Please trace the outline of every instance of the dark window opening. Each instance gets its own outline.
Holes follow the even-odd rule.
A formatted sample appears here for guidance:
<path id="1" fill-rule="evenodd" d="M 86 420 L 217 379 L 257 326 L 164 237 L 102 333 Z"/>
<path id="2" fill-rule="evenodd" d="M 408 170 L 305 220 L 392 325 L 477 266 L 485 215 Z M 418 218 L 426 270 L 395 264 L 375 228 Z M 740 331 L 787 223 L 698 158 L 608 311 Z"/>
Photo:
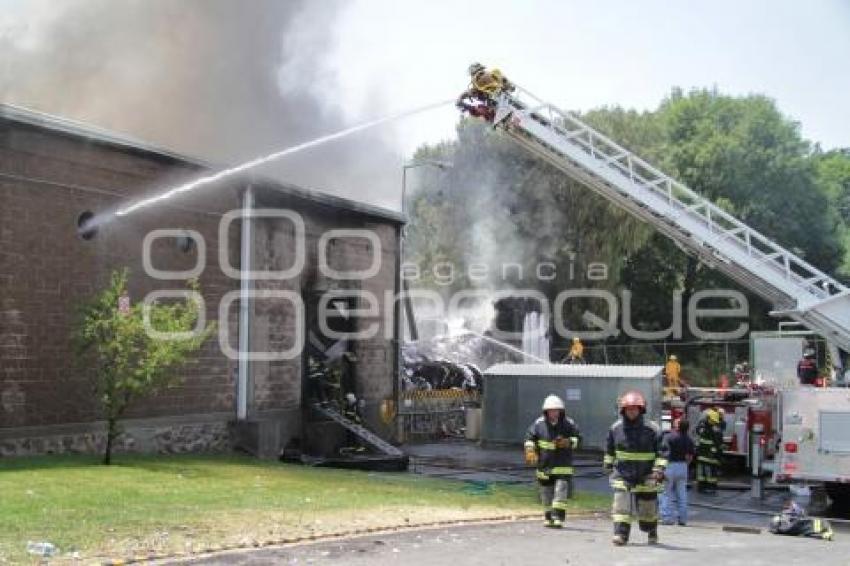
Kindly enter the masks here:
<path id="1" fill-rule="evenodd" d="M 96 236 L 98 231 L 97 227 L 93 222 L 95 215 L 92 211 L 87 210 L 80 214 L 77 221 L 78 235 L 84 240 L 90 240 Z"/>

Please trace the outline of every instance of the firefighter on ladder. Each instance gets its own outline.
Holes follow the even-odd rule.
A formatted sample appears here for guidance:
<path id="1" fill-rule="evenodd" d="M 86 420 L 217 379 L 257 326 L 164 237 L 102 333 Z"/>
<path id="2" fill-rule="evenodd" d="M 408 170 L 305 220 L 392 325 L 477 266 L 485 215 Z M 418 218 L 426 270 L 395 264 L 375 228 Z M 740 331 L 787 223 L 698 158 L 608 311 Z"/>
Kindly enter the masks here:
<path id="1" fill-rule="evenodd" d="M 528 465 L 537 466 L 536 474 L 540 491 L 540 495 L 544 509 L 545 526 L 557 528 L 562 527 L 566 514 L 566 503 L 570 493 L 573 471 L 572 462 L 573 454 L 580 442 L 579 429 L 573 420 L 567 416 L 563 400 L 555 395 L 549 395 L 544 401 L 542 409 L 543 414 L 528 429 L 525 442 L 525 458 Z"/>
<path id="2" fill-rule="evenodd" d="M 603 465 L 605 470 L 611 473 L 610 481 L 613 491 L 612 517 L 614 530 L 613 543 L 619 546 L 628 543 L 634 508 L 636 512 L 640 530 L 648 533 L 648 544 L 658 544 L 658 493 L 667 463 L 666 446 L 662 445 L 660 431 L 656 425 L 643 419 L 646 412 L 646 401 L 640 392 L 628 391 L 618 401 L 621 418 L 613 424 L 608 433 Z"/>
<path id="3" fill-rule="evenodd" d="M 481 63 L 473 63 L 469 68 L 471 83 L 468 89 L 459 96 L 456 104 L 458 108 L 474 117 L 478 117 L 492 122 L 495 115 L 495 98 L 503 92 L 514 92 L 515 86 L 506 79 L 498 69 L 487 70 Z"/>
<path id="4" fill-rule="evenodd" d="M 697 438 L 697 491 L 701 493 L 716 494 L 723 439 L 722 413 L 718 409 L 711 407 L 704 412 L 697 426 L 696 432 Z"/>

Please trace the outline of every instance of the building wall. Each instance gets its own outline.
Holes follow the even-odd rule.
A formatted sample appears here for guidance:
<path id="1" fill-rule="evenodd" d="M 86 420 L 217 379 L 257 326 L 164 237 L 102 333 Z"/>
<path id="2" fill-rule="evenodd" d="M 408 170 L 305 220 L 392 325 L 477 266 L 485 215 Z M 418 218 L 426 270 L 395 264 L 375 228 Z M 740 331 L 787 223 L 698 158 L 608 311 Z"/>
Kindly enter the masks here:
<path id="1" fill-rule="evenodd" d="M 366 401 L 366 419 L 371 426 L 382 432 L 389 433 L 377 416 L 381 401 L 392 396 L 395 370 L 394 314 L 392 300 L 386 303 L 386 292 L 395 293 L 397 264 L 398 227 L 389 224 L 370 221 L 364 218 L 310 207 L 296 208 L 291 202 L 271 199 L 275 206 L 296 211 L 303 217 L 305 226 L 305 269 L 292 279 L 257 282 L 257 288 L 294 291 L 302 294 L 306 307 L 310 308 L 310 297 L 314 288 L 359 289 L 372 294 L 376 299 L 377 316 L 358 318 L 358 330 L 377 329 L 375 336 L 366 340 L 355 340 L 357 387 L 355 394 Z M 290 360 L 252 363 L 253 389 L 253 411 L 256 416 L 271 412 L 282 411 L 291 413 L 301 409 L 302 356 Z M 251 338 L 253 351 L 281 351 L 292 347 L 296 326 L 304 324 L 304 320 L 296 319 L 292 303 L 269 300 L 257 300 L 254 304 L 253 324 Z M 290 223 L 286 221 L 257 220 L 255 239 L 258 244 L 254 256 L 256 270 L 283 270 L 293 264 L 295 253 L 295 237 Z M 339 229 L 365 230 L 377 235 L 381 250 L 376 249 L 363 237 L 334 237 L 326 242 L 328 267 L 338 271 L 365 271 L 376 261 L 379 267 L 376 275 L 361 279 L 334 280 L 323 275 L 319 268 L 318 250 L 323 235 Z M 282 433 L 282 444 L 298 432 L 296 428 L 290 427 Z"/>
<path id="2" fill-rule="evenodd" d="M 152 153 L 98 143 L 0 118 L 0 455 L 97 450 L 102 442 L 102 426 L 87 378 L 74 364 L 70 335 L 77 307 L 107 284 L 112 270 L 129 267 L 131 300 L 140 301 L 150 290 L 183 288 L 183 281 L 157 281 L 143 274 L 142 240 L 152 229 L 183 228 L 200 231 L 206 243 L 206 267 L 199 279 L 206 303 L 207 320 L 217 321 L 220 300 L 227 292 L 239 290 L 239 281 L 226 276 L 219 267 L 219 222 L 223 212 L 240 206 L 241 182 L 215 189 L 215 196 L 182 199 L 174 205 L 151 208 L 102 226 L 95 238 L 86 241 L 77 236 L 77 218 L 84 211 L 105 211 L 130 198 L 197 176 L 202 170 L 199 166 Z M 237 363 L 224 357 L 214 337 L 183 370 L 183 383 L 153 398 L 141 400 L 131 407 L 123 449 L 171 452 L 224 449 L 227 445 L 227 422 L 234 412 Z M 256 364 L 253 409 L 258 414 L 288 413 L 281 418 L 282 427 L 292 430 L 299 426 L 301 358 L 292 361 Z M 295 321 L 288 305 L 270 301 L 257 303 L 253 347 L 276 349 L 292 343 Z M 370 223 L 364 215 L 292 198 L 284 204 L 305 216 L 309 238 L 341 223 L 361 227 Z M 285 251 L 292 239 L 285 226 L 258 223 L 254 261 L 270 265 L 286 261 Z M 155 266 L 162 270 L 190 269 L 197 261 L 197 250 L 182 252 L 169 237 L 154 241 L 151 254 Z M 364 387 L 373 398 L 392 388 L 391 364 L 368 369 Z M 239 225 L 237 221 L 223 243 L 234 267 L 239 267 Z M 238 333 L 238 301 L 224 322 L 235 346 Z M 374 225 L 394 251 L 396 226 L 378 223 Z M 369 359 L 391 359 L 392 342 L 377 341 L 373 348 L 382 352 Z M 268 284 L 300 292 L 301 278 Z M 377 278 L 392 290 L 392 261 Z M 315 242 L 305 271 L 315 270 Z M 341 255 L 357 257 L 355 248 Z"/>

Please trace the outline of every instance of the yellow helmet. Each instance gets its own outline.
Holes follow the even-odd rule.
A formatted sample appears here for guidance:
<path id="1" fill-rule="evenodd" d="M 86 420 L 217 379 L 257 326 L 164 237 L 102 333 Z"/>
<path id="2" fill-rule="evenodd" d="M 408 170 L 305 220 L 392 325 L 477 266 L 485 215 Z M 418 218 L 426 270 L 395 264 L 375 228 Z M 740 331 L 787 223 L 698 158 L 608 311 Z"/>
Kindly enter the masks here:
<path id="1" fill-rule="evenodd" d="M 709 408 L 706 413 L 707 420 L 712 424 L 719 424 L 721 419 L 721 415 L 719 411 L 713 408 Z"/>

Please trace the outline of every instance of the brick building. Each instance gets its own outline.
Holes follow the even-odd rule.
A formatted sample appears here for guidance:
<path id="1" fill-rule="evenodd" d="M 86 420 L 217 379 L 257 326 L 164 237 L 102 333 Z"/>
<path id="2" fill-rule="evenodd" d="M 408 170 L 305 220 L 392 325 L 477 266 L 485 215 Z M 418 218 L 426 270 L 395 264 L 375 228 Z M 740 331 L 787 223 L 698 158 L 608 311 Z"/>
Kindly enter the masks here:
<path id="1" fill-rule="evenodd" d="M 305 375 L 305 354 L 280 359 L 280 352 L 297 346 L 301 335 L 309 350 L 319 297 L 330 290 L 359 289 L 377 300 L 349 299 L 349 307 L 363 308 L 376 301 L 373 312 L 352 317 L 352 328 L 378 330 L 372 335 L 348 343 L 354 363 L 356 394 L 366 400 L 365 418 L 378 432 L 390 432 L 378 417 L 380 402 L 393 396 L 397 366 L 397 311 L 392 300 L 398 286 L 400 214 L 257 177 L 229 178 L 194 194 L 119 217 L 83 238 L 77 225 L 89 215 L 112 210 L 152 191 L 197 178 L 213 168 L 208 164 L 73 122 L 14 107 L 0 105 L 0 455 L 100 450 L 104 431 L 84 372 L 75 368 L 70 340 L 76 307 L 105 286 L 113 269 L 129 267 L 131 300 L 140 302 L 150 291 L 184 289 L 186 274 L 172 281 L 148 276 L 143 263 L 143 243 L 148 237 L 150 264 L 167 275 L 202 267 L 199 277 L 208 320 L 217 321 L 223 336 L 211 339 L 184 371 L 182 384 L 132 407 L 120 449 L 163 452 L 225 450 L 246 426 L 264 430 L 264 455 L 274 455 L 290 438 L 303 436 Z M 281 213 L 283 217 L 256 216 L 244 228 L 240 217 L 221 225 L 231 211 L 242 207 L 249 186 L 254 208 Z M 238 349 L 241 333 L 250 352 L 267 352 L 271 359 L 240 362 L 224 354 L 222 344 Z M 225 268 L 243 266 L 243 253 L 252 270 L 285 271 L 248 284 Z M 242 285 L 257 294 L 240 315 Z M 244 410 L 240 426 L 232 426 L 240 402 Z M 302 298 L 303 312 L 287 293 Z M 369 231 L 369 236 L 339 230 Z M 240 394 L 240 373 L 246 378 Z"/>

